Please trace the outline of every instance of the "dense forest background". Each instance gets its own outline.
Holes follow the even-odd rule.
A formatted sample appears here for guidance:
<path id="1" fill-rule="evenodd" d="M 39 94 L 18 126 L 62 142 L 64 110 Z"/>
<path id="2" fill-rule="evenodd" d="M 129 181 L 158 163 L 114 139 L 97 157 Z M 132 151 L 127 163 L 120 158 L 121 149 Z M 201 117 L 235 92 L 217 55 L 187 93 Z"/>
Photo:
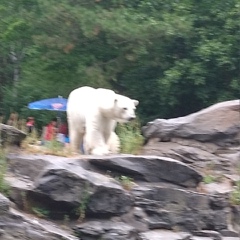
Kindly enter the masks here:
<path id="1" fill-rule="evenodd" d="M 66 98 L 73 89 L 85 85 L 110 88 L 117 92 L 139 100 L 138 114 L 143 124 L 158 117 L 163 118 L 182 116 L 201 109 L 217 102 L 239 98 L 240 90 L 240 0 L 132 0 L 0 0 L 0 113 L 7 117 L 11 111 L 16 111 L 24 118 L 30 115 L 34 116 L 41 122 L 46 121 L 48 115 L 42 111 L 34 111 L 27 108 L 28 103 L 40 99 L 56 97 L 60 95 Z"/>

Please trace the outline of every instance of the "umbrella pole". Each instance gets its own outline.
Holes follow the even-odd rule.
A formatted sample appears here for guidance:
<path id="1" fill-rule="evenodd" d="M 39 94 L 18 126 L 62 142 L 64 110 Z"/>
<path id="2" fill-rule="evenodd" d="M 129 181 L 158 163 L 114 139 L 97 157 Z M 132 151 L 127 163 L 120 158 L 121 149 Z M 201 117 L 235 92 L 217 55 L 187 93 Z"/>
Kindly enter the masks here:
<path id="1" fill-rule="evenodd" d="M 57 124 L 58 130 L 61 125 L 61 118 L 59 110 L 57 113 Z"/>

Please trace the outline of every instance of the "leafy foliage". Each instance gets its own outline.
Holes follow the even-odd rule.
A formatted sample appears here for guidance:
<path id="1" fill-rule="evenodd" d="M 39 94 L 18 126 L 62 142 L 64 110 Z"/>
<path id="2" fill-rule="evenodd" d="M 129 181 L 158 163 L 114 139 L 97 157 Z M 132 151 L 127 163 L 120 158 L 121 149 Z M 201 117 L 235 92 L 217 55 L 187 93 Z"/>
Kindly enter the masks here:
<path id="1" fill-rule="evenodd" d="M 233 205 L 240 205 L 240 181 L 238 181 L 235 188 L 231 193 L 230 198 Z"/>
<path id="2" fill-rule="evenodd" d="M 145 122 L 158 117 L 162 118 L 180 116 L 196 111 L 213 103 L 239 97 L 239 45 L 240 33 L 239 29 L 240 9 L 239 0 L 213 1 L 204 0 L 200 2 L 195 0 L 170 1 L 162 0 L 151 1 L 139 0 L 128 1 L 124 0 L 116 1 L 104 0 L 90 1 L 68 0 L 50 1 L 40 0 L 2 0 L 0 4 L 1 19 L 0 24 L 0 98 L 1 106 L 0 113 L 7 115 L 12 111 L 18 111 L 22 117 L 34 115 L 41 126 L 49 117 L 48 113 L 30 111 L 26 106 L 31 101 L 61 95 L 66 98 L 71 90 L 84 85 L 111 88 L 120 93 L 139 100 L 140 104 L 138 109 L 141 121 Z"/>
<path id="3" fill-rule="evenodd" d="M 0 192 L 5 195 L 7 196 L 9 193 L 10 187 L 5 180 L 5 177 L 4 179 L 7 169 L 6 154 L 6 150 L 1 147 L 0 148 Z"/>
<path id="4" fill-rule="evenodd" d="M 143 144 L 143 137 L 141 134 L 140 122 L 137 120 L 127 124 L 119 124 L 117 127 L 117 133 L 119 137 L 121 145 L 120 149 L 122 153 L 138 154 Z"/>
<path id="5" fill-rule="evenodd" d="M 35 215 L 36 214 L 37 217 L 42 218 L 46 218 L 48 217 L 50 213 L 49 210 L 39 207 L 32 207 L 32 211 Z"/>
<path id="6" fill-rule="evenodd" d="M 132 188 L 135 184 L 133 179 L 127 176 L 122 176 L 124 175 L 117 177 L 115 177 L 116 180 L 120 182 L 124 189 L 129 190 L 133 189 Z"/>

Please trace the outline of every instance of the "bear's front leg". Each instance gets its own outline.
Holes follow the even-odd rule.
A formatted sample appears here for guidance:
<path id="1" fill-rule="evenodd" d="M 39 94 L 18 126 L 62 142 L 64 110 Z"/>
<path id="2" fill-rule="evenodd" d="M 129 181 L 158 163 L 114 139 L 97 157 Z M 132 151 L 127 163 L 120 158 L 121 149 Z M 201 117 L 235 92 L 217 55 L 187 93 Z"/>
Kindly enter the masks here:
<path id="1" fill-rule="evenodd" d="M 78 132 L 77 131 L 73 129 L 69 129 L 70 145 L 72 152 L 77 153 L 79 152 L 81 144 L 83 143 L 83 134 Z"/>
<path id="2" fill-rule="evenodd" d="M 111 154 L 116 154 L 120 152 L 120 140 L 116 133 L 115 132 L 111 132 L 110 136 L 107 142 L 109 150 Z"/>
<path id="3" fill-rule="evenodd" d="M 99 147 L 92 149 L 91 153 L 92 155 L 96 155 L 101 156 L 110 154 L 110 152 L 107 146 L 101 146 L 103 147 Z"/>
<path id="4" fill-rule="evenodd" d="M 94 130 L 96 131 L 91 131 L 86 133 L 84 145 L 85 149 L 87 154 L 98 155 L 107 155 L 110 153 L 108 145 L 105 143 L 103 135 L 102 136 L 101 132 Z"/>

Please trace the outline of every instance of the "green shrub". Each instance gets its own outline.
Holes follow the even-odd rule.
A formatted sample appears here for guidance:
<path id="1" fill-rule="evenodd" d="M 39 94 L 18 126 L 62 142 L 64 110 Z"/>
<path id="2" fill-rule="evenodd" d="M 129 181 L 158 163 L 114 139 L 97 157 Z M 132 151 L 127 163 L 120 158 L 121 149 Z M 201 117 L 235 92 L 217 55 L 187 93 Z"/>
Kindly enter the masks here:
<path id="1" fill-rule="evenodd" d="M 236 184 L 233 191 L 231 193 L 230 197 L 232 204 L 236 205 L 240 205 L 240 180 L 236 181 Z M 238 174 L 240 177 L 240 164 L 237 169 Z"/>
<path id="2" fill-rule="evenodd" d="M 78 219 L 79 222 L 82 222 L 85 218 L 87 206 L 89 202 L 90 196 L 89 188 L 88 184 L 86 184 L 82 195 L 81 198 L 80 205 L 76 208 L 75 213 L 79 216 Z"/>
<path id="3" fill-rule="evenodd" d="M 5 195 L 7 196 L 9 193 L 10 188 L 8 184 L 7 183 L 4 178 L 7 170 L 6 152 L 6 150 L 1 147 L 0 148 L 0 192 Z"/>
<path id="4" fill-rule="evenodd" d="M 215 182 L 216 182 L 216 177 L 215 177 L 211 175 L 206 175 L 205 177 L 204 175 L 203 181 L 205 184 L 209 184 Z"/>
<path id="5" fill-rule="evenodd" d="M 136 120 L 126 124 L 120 124 L 118 125 L 116 130 L 117 134 L 119 137 L 121 145 L 121 153 L 138 154 L 140 151 L 143 144 L 143 140 L 144 140 L 143 136 L 141 134 L 141 128 L 139 120 Z"/>
<path id="6" fill-rule="evenodd" d="M 38 207 L 32 207 L 32 212 L 35 214 L 40 218 L 47 218 L 49 215 L 50 211 L 44 208 Z"/>
<path id="7" fill-rule="evenodd" d="M 237 181 L 235 189 L 233 190 L 230 197 L 232 204 L 236 205 L 240 205 L 240 181 Z"/>
<path id="8" fill-rule="evenodd" d="M 119 177 L 116 177 L 115 179 L 120 182 L 124 189 L 128 190 L 132 190 L 131 189 L 134 185 L 134 180 L 131 178 L 127 176 L 123 176 L 123 175 Z"/>

